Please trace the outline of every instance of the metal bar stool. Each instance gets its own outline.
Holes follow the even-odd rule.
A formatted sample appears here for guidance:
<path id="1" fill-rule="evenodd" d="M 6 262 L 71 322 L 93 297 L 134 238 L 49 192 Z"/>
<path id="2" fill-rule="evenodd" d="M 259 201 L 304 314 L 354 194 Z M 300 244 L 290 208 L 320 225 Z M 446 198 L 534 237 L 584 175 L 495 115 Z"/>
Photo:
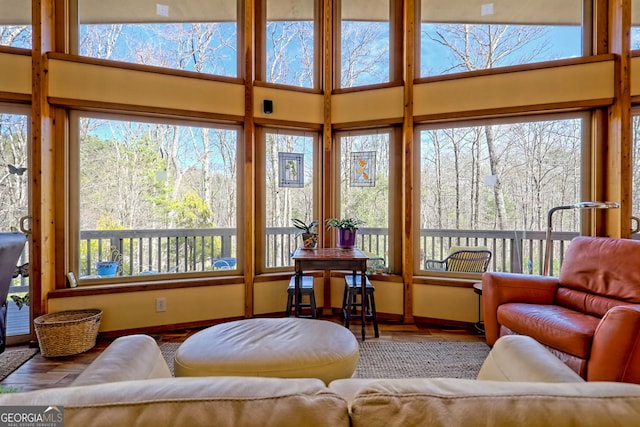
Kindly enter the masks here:
<path id="1" fill-rule="evenodd" d="M 360 303 L 356 297 L 361 294 L 361 275 L 345 275 L 345 288 L 343 298 L 341 315 L 344 322 L 345 327 L 349 329 L 350 319 L 361 319 L 358 309 L 365 311 L 365 319 L 373 321 L 375 337 L 379 337 L 379 333 L 376 313 L 375 298 L 374 296 L 375 288 L 365 275 L 366 290 L 364 298 L 360 298 Z"/>
<path id="2" fill-rule="evenodd" d="M 315 295 L 313 285 L 313 276 L 302 276 L 301 278 L 300 291 L 301 295 L 300 308 L 309 308 L 311 313 L 310 318 L 317 318 Z M 295 298 L 295 276 L 292 276 L 287 290 L 287 298 L 286 317 L 290 317 L 294 306 L 293 302 Z M 308 296 L 310 302 L 304 303 L 303 301 L 305 296 Z"/>

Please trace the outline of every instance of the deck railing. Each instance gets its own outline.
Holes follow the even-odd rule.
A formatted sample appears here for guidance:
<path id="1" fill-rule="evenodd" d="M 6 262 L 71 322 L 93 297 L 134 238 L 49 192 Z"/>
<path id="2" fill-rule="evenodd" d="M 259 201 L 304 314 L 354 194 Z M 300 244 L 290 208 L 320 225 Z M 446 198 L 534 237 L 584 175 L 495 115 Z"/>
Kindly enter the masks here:
<path id="1" fill-rule="evenodd" d="M 80 255 L 80 277 L 96 276 L 96 261 L 115 260 L 121 263 L 117 275 L 132 275 L 174 272 L 205 271 L 219 269 L 222 264 L 218 260 L 232 260 L 236 259 L 237 243 L 236 230 L 231 228 L 206 229 L 132 230 L 89 230 L 81 232 Z M 490 266 L 491 271 L 543 274 L 545 231 L 450 230 L 422 229 L 420 233 L 420 265 L 424 265 L 424 259 L 445 259 L 451 246 L 482 246 L 488 248 L 493 254 Z M 298 244 L 296 236 L 298 230 L 292 227 L 267 228 L 266 239 L 265 265 L 270 268 L 293 266 L 291 256 Z M 388 268 L 389 264 L 388 254 L 390 241 L 387 228 L 359 228 L 356 245 Z M 568 242 L 578 234 L 572 232 L 555 232 L 553 238 L 551 275 L 560 268 Z"/>

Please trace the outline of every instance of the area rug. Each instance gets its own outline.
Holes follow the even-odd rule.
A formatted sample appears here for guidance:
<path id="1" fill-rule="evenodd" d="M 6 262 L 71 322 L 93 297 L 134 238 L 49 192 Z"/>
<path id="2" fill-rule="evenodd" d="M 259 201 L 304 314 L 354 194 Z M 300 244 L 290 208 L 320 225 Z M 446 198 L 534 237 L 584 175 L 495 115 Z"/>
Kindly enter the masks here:
<path id="1" fill-rule="evenodd" d="M 450 378 L 465 378 L 474 379 L 477 375 L 483 362 L 489 353 L 489 348 L 484 342 L 464 342 L 442 341 L 408 342 L 366 341 L 360 343 L 360 358 L 353 378 L 433 378 L 437 377 Z M 164 357 L 173 374 L 173 359 L 180 343 L 161 343 L 160 348 Z"/>
<path id="2" fill-rule="evenodd" d="M 38 351 L 38 349 L 30 349 L 5 350 L 0 356 L 0 381 L 4 380 L 6 377 L 35 355 Z"/>

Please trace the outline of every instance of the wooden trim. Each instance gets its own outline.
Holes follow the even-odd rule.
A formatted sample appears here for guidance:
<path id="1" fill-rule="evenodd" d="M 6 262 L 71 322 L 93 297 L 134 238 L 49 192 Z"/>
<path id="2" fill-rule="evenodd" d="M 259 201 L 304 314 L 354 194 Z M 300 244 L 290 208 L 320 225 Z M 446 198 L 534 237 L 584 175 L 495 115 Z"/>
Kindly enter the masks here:
<path id="1" fill-rule="evenodd" d="M 29 94 L 24 94 L 9 92 L 0 91 L 0 102 L 8 101 L 11 102 L 15 102 L 23 104 L 29 104 L 33 97 Z"/>
<path id="2" fill-rule="evenodd" d="M 237 320 L 242 320 L 242 317 L 230 317 L 232 318 L 215 319 L 193 322 L 186 322 L 174 324 L 161 325 L 155 326 L 112 331 L 99 332 L 98 340 L 111 340 L 118 337 L 136 334 L 153 334 L 163 332 L 190 329 L 205 328 L 219 324 Z"/>
<path id="3" fill-rule="evenodd" d="M 368 121 L 366 122 L 362 121 L 352 122 L 336 123 L 332 125 L 333 129 L 337 131 L 340 130 L 346 130 L 378 128 L 382 126 L 386 127 L 399 125 L 403 123 L 403 117 L 392 118 Z"/>
<path id="4" fill-rule="evenodd" d="M 468 329 L 477 332 L 474 323 L 459 321 L 422 317 L 414 316 L 413 319 L 416 324 L 421 325 L 433 325 L 441 327 L 448 327 L 462 329 Z"/>
<path id="5" fill-rule="evenodd" d="M 446 113 L 427 115 L 415 116 L 414 121 L 419 123 L 430 122 L 449 122 L 466 120 L 471 119 L 485 119 L 489 118 L 493 119 L 502 117 L 513 116 L 520 116 L 552 113 L 556 112 L 579 111 L 593 108 L 606 107 L 613 104 L 615 98 L 604 98 L 584 101 L 555 103 L 491 109 L 475 110 L 453 113 Z"/>
<path id="6" fill-rule="evenodd" d="M 175 120 L 177 116 L 184 120 L 200 120 L 209 121 L 226 124 L 243 124 L 246 117 L 231 115 L 185 110 L 156 107 L 140 105 L 81 100 L 71 98 L 49 97 L 48 101 L 51 105 L 75 109 L 80 109 L 90 111 L 120 113 L 135 116 L 147 116 L 163 118 L 164 117 Z"/>
<path id="7" fill-rule="evenodd" d="M 404 35 L 404 49 L 403 53 L 404 59 L 404 93 L 403 122 L 401 144 L 403 156 L 401 166 L 402 173 L 401 192 L 403 198 L 400 204 L 402 221 L 400 230 L 402 238 L 401 251 L 402 258 L 401 268 L 404 286 L 403 299 L 404 322 L 409 322 L 413 321 L 413 269 L 414 263 L 413 259 L 416 248 L 413 241 L 418 242 L 419 238 L 414 240 L 415 230 L 419 230 L 419 222 L 414 218 L 420 218 L 419 211 L 419 203 L 414 204 L 414 200 L 421 200 L 416 195 L 413 189 L 415 180 L 414 176 L 420 175 L 413 169 L 416 165 L 415 157 L 413 106 L 414 100 L 413 95 L 414 91 L 415 39 L 414 33 L 417 23 L 415 0 L 405 0 L 405 8 L 403 17 Z"/>
<path id="8" fill-rule="evenodd" d="M 332 88 L 340 83 L 334 82 L 335 78 L 339 82 L 339 73 L 336 75 L 336 68 L 339 68 L 339 58 L 335 58 L 334 54 L 337 50 L 336 41 L 339 37 L 339 32 L 338 18 L 333 16 L 338 14 L 332 0 L 322 0 L 322 86 L 324 98 L 324 119 L 319 160 L 320 164 L 319 183 L 320 183 L 319 202 L 320 223 L 324 224 L 327 218 L 332 216 L 335 202 L 333 196 L 335 190 L 332 183 L 333 157 L 332 151 L 333 143 L 333 129 L 331 121 L 332 111 L 332 101 L 331 96 Z M 331 289 L 329 272 L 325 271 L 323 284 L 324 294 L 324 309 L 331 310 Z M 330 247 L 331 233 L 323 232 L 320 237 L 323 247 Z M 336 1 L 336 8 L 340 6 L 340 2 Z"/>
<path id="9" fill-rule="evenodd" d="M 253 112 L 254 108 L 253 85 L 256 79 L 256 41 L 257 37 L 255 33 L 256 23 L 256 5 L 254 1 L 244 1 L 244 25 L 240 27 L 244 29 L 244 78 L 245 92 L 244 149 L 244 156 L 242 180 L 244 202 L 240 203 L 244 209 L 244 224 L 242 225 L 245 245 L 243 245 L 245 266 L 244 274 L 245 286 L 245 317 L 250 319 L 254 315 L 254 280 L 256 273 L 256 218 L 254 214 L 256 210 L 256 131 Z"/>
<path id="10" fill-rule="evenodd" d="M 48 65 L 44 52 L 55 50 L 54 28 L 55 24 L 54 20 L 55 0 L 33 0 L 32 5 L 32 25 L 33 31 L 32 70 L 31 133 L 30 180 L 31 202 L 29 207 L 31 219 L 30 248 L 30 263 L 32 271 L 40 273 L 30 275 L 31 313 L 31 321 L 42 314 L 48 312 L 47 293 L 55 289 L 56 265 L 60 258 L 56 256 L 56 236 L 55 232 L 56 214 L 56 198 L 63 195 L 56 195 L 56 145 L 54 139 L 54 112 L 47 101 L 48 85 L 47 73 Z M 32 339 L 36 339 L 34 330 L 32 332 Z"/>
<path id="11" fill-rule="evenodd" d="M 321 94 L 324 92 L 320 89 L 316 88 L 310 88 L 280 84 L 272 83 L 258 80 L 254 82 L 254 87 L 260 87 L 284 90 L 291 92 L 307 93 L 314 94 Z"/>
<path id="12" fill-rule="evenodd" d="M 44 55 L 49 59 L 59 60 L 84 64 L 134 71 L 146 72 L 163 75 L 192 78 L 196 79 L 221 82 L 225 83 L 244 84 L 243 79 L 231 77 L 214 75 L 183 70 L 179 70 L 162 67 L 132 63 L 88 57 L 71 54 L 52 52 L 48 52 Z"/>
<path id="13" fill-rule="evenodd" d="M 222 286 L 245 283 L 242 276 L 225 276 L 227 277 L 217 279 L 211 278 L 188 279 L 182 278 L 174 280 L 169 280 L 141 283 L 133 283 L 111 284 L 88 286 L 81 286 L 74 288 L 57 289 L 49 292 L 48 299 L 62 298 L 81 297 L 97 295 L 105 295 L 119 293 L 125 293 L 155 291 L 167 289 L 180 289 L 202 287 Z"/>
<path id="14" fill-rule="evenodd" d="M 379 89 L 391 88 L 395 87 L 399 87 L 403 85 L 403 81 L 394 81 L 390 82 L 377 84 L 366 85 L 347 88 L 337 88 L 333 89 L 332 94 L 334 95 L 364 91 Z"/>
<path id="15" fill-rule="evenodd" d="M 418 78 L 414 80 L 414 84 L 419 84 L 452 80 L 456 80 L 464 78 L 470 78 L 491 75 L 498 75 L 528 71 L 563 67 L 601 62 L 611 61 L 615 59 L 615 55 L 611 54 L 601 54 L 599 55 L 540 62 L 495 68 L 461 72 L 442 75 Z"/>
<path id="16" fill-rule="evenodd" d="M 303 122 L 297 122 L 281 120 L 267 118 L 255 117 L 255 123 L 256 125 L 294 129 L 300 130 L 311 131 L 319 131 L 323 128 L 322 124 Z"/>
<path id="17" fill-rule="evenodd" d="M 12 54 L 19 55 L 27 56 L 31 56 L 32 52 L 32 50 L 30 49 L 20 48 L 8 46 L 0 46 L 0 53 Z"/>
<path id="18" fill-rule="evenodd" d="M 605 196 L 607 200 L 620 202 L 620 209 L 607 210 L 606 215 L 605 235 L 613 237 L 631 238 L 630 221 L 632 213 L 632 166 L 631 157 L 633 142 L 631 131 L 631 71 L 630 41 L 631 21 L 631 0 L 609 0 L 609 12 L 608 45 L 611 53 L 616 55 L 613 84 L 615 96 L 614 103 L 609 107 L 608 118 L 608 140 L 602 157 L 606 158 L 606 167 L 604 171 L 606 177 Z"/>

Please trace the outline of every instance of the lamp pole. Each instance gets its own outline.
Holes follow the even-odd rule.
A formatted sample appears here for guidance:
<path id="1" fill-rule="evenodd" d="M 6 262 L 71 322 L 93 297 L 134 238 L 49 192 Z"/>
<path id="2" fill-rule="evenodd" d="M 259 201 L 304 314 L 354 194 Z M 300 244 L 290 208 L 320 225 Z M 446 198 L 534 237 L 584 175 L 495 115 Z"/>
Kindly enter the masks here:
<path id="1" fill-rule="evenodd" d="M 575 204 L 562 206 L 553 207 L 548 211 L 547 220 L 547 225 L 545 245 L 544 272 L 545 277 L 549 274 L 551 260 L 552 236 L 553 229 L 552 226 L 552 218 L 554 213 L 559 210 L 578 209 L 603 209 L 618 208 L 621 206 L 616 202 L 583 201 Z"/>

